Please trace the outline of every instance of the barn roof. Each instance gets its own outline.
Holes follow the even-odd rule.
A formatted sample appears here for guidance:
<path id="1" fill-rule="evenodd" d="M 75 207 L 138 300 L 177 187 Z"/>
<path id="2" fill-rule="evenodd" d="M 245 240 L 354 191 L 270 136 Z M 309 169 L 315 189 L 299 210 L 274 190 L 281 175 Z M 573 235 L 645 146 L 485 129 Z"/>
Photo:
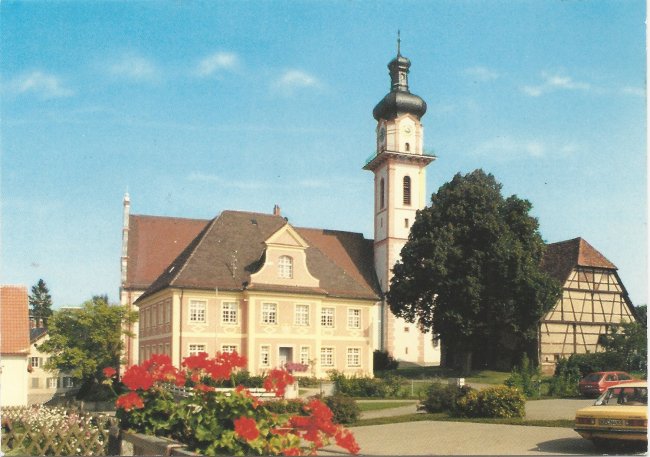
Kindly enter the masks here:
<path id="1" fill-rule="evenodd" d="M 597 250 L 582 238 L 578 237 L 570 240 L 547 244 L 545 254 L 542 263 L 543 268 L 553 277 L 562 282 L 567 280 L 571 271 L 577 266 L 599 268 L 617 270 L 616 266 Z"/>
<path id="2" fill-rule="evenodd" d="M 251 284 L 251 275 L 261 267 L 266 246 L 265 241 L 289 222 L 279 215 L 236 211 L 224 211 L 219 216 L 208 222 L 196 237 L 168 264 L 143 295 L 142 298 L 168 287 L 203 289 L 241 290 L 249 285 L 251 290 L 326 294 L 332 296 L 366 299 L 378 299 L 380 293 L 374 271 L 373 242 L 364 238 L 362 234 L 357 233 L 306 228 L 293 228 L 309 245 L 306 249 L 307 268 L 319 281 L 319 287 L 309 288 L 277 285 Z"/>
<path id="3" fill-rule="evenodd" d="M 27 289 L 25 286 L 11 285 L 2 285 L 0 288 L 0 354 L 7 355 L 26 355 L 29 351 L 30 341 L 28 301 Z"/>

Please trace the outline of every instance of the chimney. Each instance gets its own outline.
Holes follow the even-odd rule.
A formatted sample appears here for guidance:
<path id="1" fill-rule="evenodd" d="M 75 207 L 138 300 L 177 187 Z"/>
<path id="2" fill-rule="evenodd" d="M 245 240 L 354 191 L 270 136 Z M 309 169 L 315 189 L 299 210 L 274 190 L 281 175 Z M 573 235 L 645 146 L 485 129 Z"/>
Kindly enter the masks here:
<path id="1" fill-rule="evenodd" d="M 273 210 L 273 215 L 276 216 L 281 216 L 281 211 L 279 205 L 275 204 Z"/>

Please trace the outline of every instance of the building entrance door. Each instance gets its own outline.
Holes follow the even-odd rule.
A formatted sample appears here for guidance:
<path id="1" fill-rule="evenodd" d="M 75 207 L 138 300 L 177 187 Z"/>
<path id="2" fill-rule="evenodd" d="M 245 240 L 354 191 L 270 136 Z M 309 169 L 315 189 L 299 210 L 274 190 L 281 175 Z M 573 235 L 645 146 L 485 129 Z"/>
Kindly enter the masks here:
<path id="1" fill-rule="evenodd" d="M 284 367 L 286 363 L 294 362 L 293 361 L 293 348 L 291 347 L 279 347 L 279 357 L 280 367 Z"/>

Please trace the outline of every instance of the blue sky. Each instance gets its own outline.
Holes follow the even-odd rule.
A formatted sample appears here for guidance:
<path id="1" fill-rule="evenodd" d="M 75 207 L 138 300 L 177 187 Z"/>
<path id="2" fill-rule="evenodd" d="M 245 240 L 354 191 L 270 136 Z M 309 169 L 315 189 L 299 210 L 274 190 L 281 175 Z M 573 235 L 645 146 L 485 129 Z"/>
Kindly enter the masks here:
<path id="1" fill-rule="evenodd" d="M 616 265 L 635 305 L 647 303 L 645 1 L 386 1 L 242 2 L 158 1 L 32 2 L 0 2 L 0 48 L 2 240 L 2 283 L 34 284 L 42 277 L 49 285 L 56 306 L 77 305 L 94 294 L 107 293 L 113 301 L 118 297 L 123 192 L 130 192 L 133 213 L 210 219 L 225 209 L 271 212 L 276 203 L 294 225 L 372 233 L 372 174 L 361 168 L 375 146 L 373 107 L 390 90 L 386 65 L 396 53 L 396 31 L 401 28 L 402 54 L 411 59 L 410 88 L 430 106 L 424 118 L 426 150 L 439 156 L 427 169 L 428 194 L 457 174 L 480 168 L 495 175 L 505 192 L 530 200 L 547 243 L 582 236 Z"/>

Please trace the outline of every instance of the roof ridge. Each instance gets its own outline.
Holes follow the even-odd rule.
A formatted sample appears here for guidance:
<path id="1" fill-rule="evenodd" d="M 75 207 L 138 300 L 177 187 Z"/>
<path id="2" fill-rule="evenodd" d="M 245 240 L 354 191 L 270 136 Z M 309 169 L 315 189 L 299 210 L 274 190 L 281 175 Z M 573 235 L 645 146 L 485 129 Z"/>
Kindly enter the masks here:
<path id="1" fill-rule="evenodd" d="M 143 218 L 160 219 L 167 219 L 184 220 L 199 221 L 203 221 L 207 222 L 211 220 L 212 219 L 195 218 L 191 218 L 176 216 L 161 216 L 157 215 L 137 214 L 131 214 L 128 216 L 133 217 Z"/>
<path id="2" fill-rule="evenodd" d="M 353 235 L 363 237 L 361 238 L 366 239 L 364 234 L 361 232 L 349 231 L 343 230 L 331 229 L 311 227 L 302 227 L 292 226 L 295 228 L 301 230 L 308 230 L 325 232 L 338 233 Z"/>

